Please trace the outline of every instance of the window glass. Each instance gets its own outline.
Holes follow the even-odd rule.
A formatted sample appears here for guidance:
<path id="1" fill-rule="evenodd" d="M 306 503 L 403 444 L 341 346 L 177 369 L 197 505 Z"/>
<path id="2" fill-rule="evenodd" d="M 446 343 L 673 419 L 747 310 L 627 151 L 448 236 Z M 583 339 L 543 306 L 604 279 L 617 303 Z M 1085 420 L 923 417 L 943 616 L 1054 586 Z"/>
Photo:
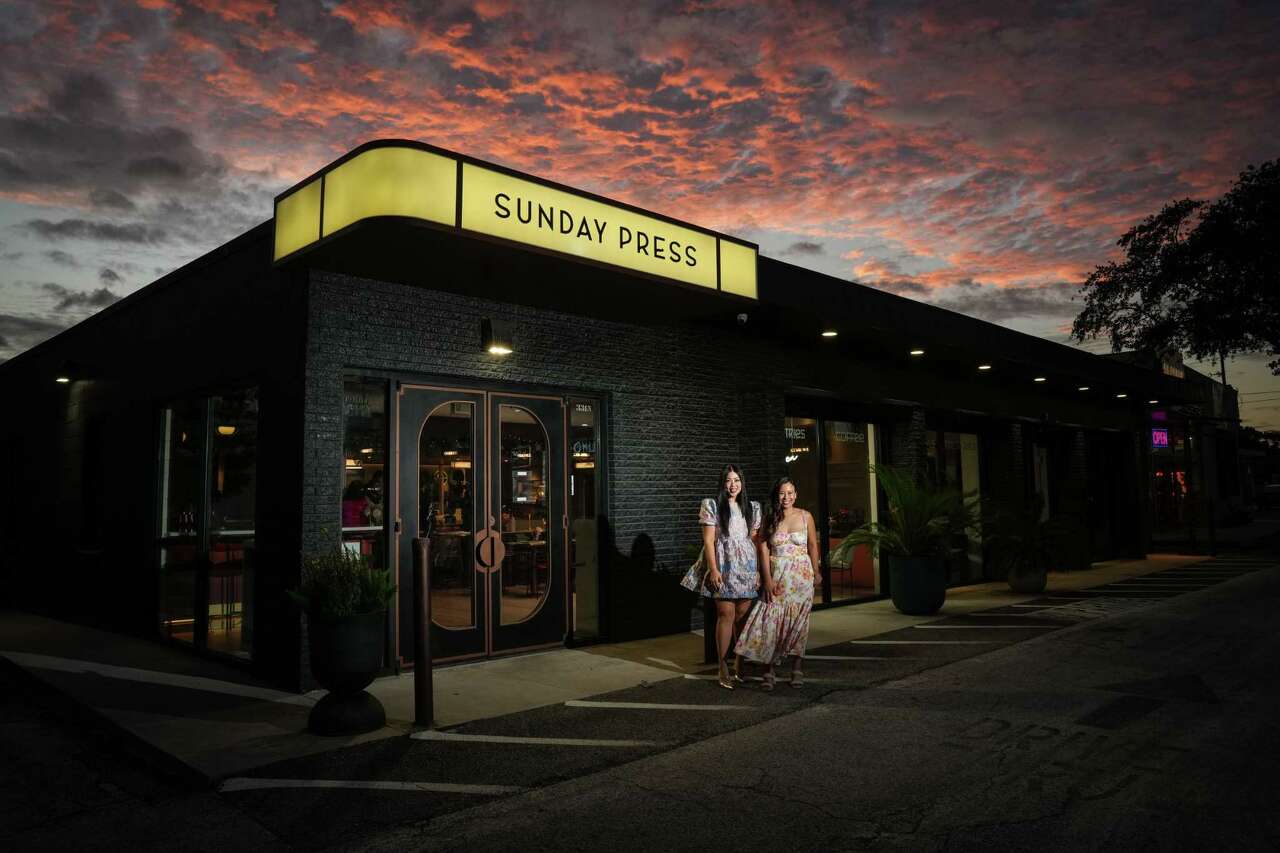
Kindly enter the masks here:
<path id="1" fill-rule="evenodd" d="M 499 481 L 502 492 L 502 533 L 505 549 L 501 572 L 501 623 L 505 625 L 525 621 L 536 611 L 549 591 L 550 551 L 548 507 L 546 489 L 548 478 L 548 444 L 547 433 L 535 415 L 521 407 L 503 404 L 499 406 L 500 464 Z"/>
<path id="2" fill-rule="evenodd" d="M 209 546 L 207 647 L 247 658 L 251 652 L 253 557 L 255 547 L 258 402 L 256 389 L 245 389 L 235 393 L 212 398 L 211 405 L 209 492 Z"/>
<path id="3" fill-rule="evenodd" d="M 179 403 L 162 410 L 160 482 L 159 619 L 162 633 L 173 639 L 189 643 L 195 641 L 195 594 L 197 569 L 199 565 L 200 497 L 204 433 L 204 406 L 195 401 Z"/>
<path id="4" fill-rule="evenodd" d="M 475 472 L 473 466 L 474 404 L 452 401 L 438 406 L 427 418 L 419 438 L 419 531 L 431 530 L 430 541 L 431 576 L 430 580 L 431 614 L 433 623 L 448 628 L 467 628 L 475 625 L 476 577 L 474 563 Z"/>
<path id="5" fill-rule="evenodd" d="M 851 531 L 874 519 L 873 512 L 874 488 L 869 467 L 873 459 L 872 447 L 873 433 L 868 424 L 842 421 L 824 421 L 828 524 L 827 553 L 834 551 Z M 874 595 L 876 589 L 875 562 L 867 546 L 859 545 L 843 558 L 829 561 L 831 601 Z"/>
<path id="6" fill-rule="evenodd" d="M 344 384 L 344 425 L 341 515 L 342 537 L 345 548 L 364 555 L 373 569 L 387 568 L 385 527 L 386 517 L 387 406 L 387 382 L 382 380 L 347 380 Z"/>

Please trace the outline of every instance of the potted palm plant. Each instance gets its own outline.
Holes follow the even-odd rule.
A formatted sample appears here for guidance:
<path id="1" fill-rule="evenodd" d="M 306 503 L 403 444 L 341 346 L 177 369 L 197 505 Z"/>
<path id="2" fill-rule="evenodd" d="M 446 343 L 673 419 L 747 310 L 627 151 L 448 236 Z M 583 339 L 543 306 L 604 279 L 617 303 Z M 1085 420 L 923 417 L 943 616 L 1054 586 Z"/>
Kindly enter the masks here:
<path id="1" fill-rule="evenodd" d="M 1044 499 L 1038 492 L 1025 502 L 1001 506 L 986 521 L 987 539 L 997 569 L 1006 575 L 1010 588 L 1015 592 L 1029 594 L 1041 593 L 1046 589 L 1048 569 L 1054 564 L 1056 555 L 1060 554 L 1079 531 L 1073 519 L 1065 516 L 1053 516 L 1043 520 Z"/>
<path id="2" fill-rule="evenodd" d="M 385 725 L 385 712 L 380 702 L 365 690 L 382 666 L 386 612 L 396 590 L 386 571 L 371 570 L 364 556 L 341 547 L 332 551 L 303 557 L 300 587 L 289 592 L 306 614 L 311 668 L 315 680 L 329 692 L 311 710 L 307 729 L 321 735 L 353 735 L 375 730 Z"/>
<path id="3" fill-rule="evenodd" d="M 953 543 L 956 534 L 969 532 L 978 526 L 977 497 L 927 483 L 919 483 L 912 477 L 890 466 L 872 465 L 871 469 L 886 494 L 888 506 L 884 520 L 868 522 L 852 531 L 830 555 L 829 560 L 834 564 L 851 558 L 852 550 L 860 545 L 868 546 L 873 556 L 883 556 L 887 564 L 892 602 L 901 612 L 911 615 L 930 615 L 939 611 L 945 600 L 948 576 L 948 559 L 956 550 Z"/>

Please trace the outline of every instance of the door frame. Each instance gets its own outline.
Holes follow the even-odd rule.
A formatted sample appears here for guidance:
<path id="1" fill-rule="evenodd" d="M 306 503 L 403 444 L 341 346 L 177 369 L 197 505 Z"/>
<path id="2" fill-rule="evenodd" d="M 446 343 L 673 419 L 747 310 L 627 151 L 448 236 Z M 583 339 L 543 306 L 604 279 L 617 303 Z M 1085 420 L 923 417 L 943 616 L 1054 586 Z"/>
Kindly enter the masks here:
<path id="1" fill-rule="evenodd" d="M 608 452 L 611 447 L 611 394 L 607 391 L 585 388 L 568 388 L 531 382 L 507 382 L 441 375 L 411 375 L 383 370 L 349 367 L 344 370 L 344 378 L 384 379 L 388 382 L 388 417 L 389 435 L 387 468 L 394 473 L 394 484 L 388 483 L 388 491 L 395 495 L 395 504 L 388 516 L 387 564 L 397 572 L 400 564 L 402 517 L 400 503 L 400 422 L 402 393 L 407 389 L 483 394 L 487 401 L 490 394 L 554 399 L 562 403 L 562 457 L 564 488 L 568 489 L 569 463 L 569 400 L 574 397 L 592 400 L 598 405 L 597 426 L 597 472 L 596 518 L 603 521 L 611 516 L 611 492 L 609 480 Z M 570 531 L 566 529 L 563 542 L 565 630 L 562 640 L 518 648 L 476 653 L 443 660 L 453 662 L 498 657 L 573 644 L 572 586 L 570 582 Z M 400 595 L 412 595 L 398 585 L 388 624 L 388 663 L 402 669 L 407 662 L 400 652 Z M 606 543 L 597 539 L 598 563 L 602 568 L 599 589 L 602 639 L 606 638 L 609 591 L 604 567 Z M 565 494 L 562 517 L 568 519 L 569 503 Z M 487 410 L 485 432 L 489 430 Z"/>

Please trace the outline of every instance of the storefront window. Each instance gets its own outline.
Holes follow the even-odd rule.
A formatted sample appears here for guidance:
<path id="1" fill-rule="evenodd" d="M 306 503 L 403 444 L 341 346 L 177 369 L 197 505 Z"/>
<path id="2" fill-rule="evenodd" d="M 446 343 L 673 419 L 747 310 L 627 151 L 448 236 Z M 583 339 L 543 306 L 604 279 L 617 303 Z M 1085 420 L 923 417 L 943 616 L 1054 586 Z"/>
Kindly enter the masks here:
<path id="1" fill-rule="evenodd" d="M 160 625 L 162 633 L 172 639 L 192 644 L 195 638 L 195 595 L 201 515 L 201 473 L 205 425 L 203 404 L 193 401 L 176 404 L 162 410 L 162 439 L 160 481 L 159 558 L 160 584 Z"/>
<path id="2" fill-rule="evenodd" d="M 851 531 L 876 518 L 873 483 L 870 466 L 874 459 L 874 429 L 870 424 L 842 421 L 824 421 L 828 526 L 826 554 L 834 551 Z M 848 553 L 847 559 L 830 561 L 830 601 L 876 595 L 876 564 L 868 547 L 860 545 Z"/>
<path id="3" fill-rule="evenodd" d="M 929 479 L 936 484 L 956 491 L 970 499 L 981 500 L 979 440 L 977 434 L 930 431 L 926 431 L 926 466 Z M 969 535 L 957 534 L 954 543 L 955 551 L 952 558 L 949 581 L 952 585 L 977 582 L 983 579 L 982 539 L 979 531 L 972 531 Z"/>
<path id="4" fill-rule="evenodd" d="M 256 389 L 249 388 L 210 398 L 178 402 L 161 411 L 158 562 L 160 578 L 160 627 L 165 636 L 247 659 L 252 654 L 252 600 L 254 538 L 256 530 L 256 487 L 258 406 Z"/>
<path id="5" fill-rule="evenodd" d="M 258 402 L 256 389 L 246 389 L 234 394 L 213 398 L 211 402 L 212 420 L 210 434 L 209 509 L 208 648 L 248 657 L 251 651 L 251 619 L 256 489 Z"/>
<path id="6" fill-rule="evenodd" d="M 344 384 L 344 425 L 341 515 L 342 538 L 345 548 L 364 555 L 374 569 L 386 569 L 386 523 L 387 399 L 387 382 L 380 380 L 347 380 Z"/>

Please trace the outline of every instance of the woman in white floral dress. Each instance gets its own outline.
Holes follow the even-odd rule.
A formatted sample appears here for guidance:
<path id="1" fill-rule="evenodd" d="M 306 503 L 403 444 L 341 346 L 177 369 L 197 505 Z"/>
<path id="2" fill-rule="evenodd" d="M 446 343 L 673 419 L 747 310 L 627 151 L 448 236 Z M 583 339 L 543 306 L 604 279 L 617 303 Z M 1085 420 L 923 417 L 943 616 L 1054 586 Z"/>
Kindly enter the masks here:
<path id="1" fill-rule="evenodd" d="M 765 664 L 764 689 L 772 690 L 775 683 L 774 667 L 788 657 L 792 658 L 791 687 L 803 686 L 802 662 L 808 639 L 810 616 L 815 585 L 822 582 L 817 568 L 820 558 L 815 522 L 809 512 L 795 507 L 796 489 L 792 481 L 785 477 L 776 482 L 771 493 L 771 511 L 765 519 L 759 539 L 760 560 L 765 583 L 761 604 L 754 609 L 744 625 L 736 647 L 737 655 L 749 661 Z"/>
<path id="2" fill-rule="evenodd" d="M 738 466 L 730 464 L 725 467 L 721 477 L 721 490 L 717 499 L 705 499 L 700 506 L 700 522 L 703 532 L 704 558 L 707 563 L 707 574 L 702 596 L 715 599 L 717 614 L 715 629 L 719 664 L 719 682 L 721 687 L 733 689 L 733 680 L 740 681 L 736 668 L 731 680 L 726 659 L 732 648 L 735 629 L 746 616 L 751 604 L 757 597 L 760 584 L 755 537 L 761 523 L 760 505 L 747 499 L 742 473 Z"/>

